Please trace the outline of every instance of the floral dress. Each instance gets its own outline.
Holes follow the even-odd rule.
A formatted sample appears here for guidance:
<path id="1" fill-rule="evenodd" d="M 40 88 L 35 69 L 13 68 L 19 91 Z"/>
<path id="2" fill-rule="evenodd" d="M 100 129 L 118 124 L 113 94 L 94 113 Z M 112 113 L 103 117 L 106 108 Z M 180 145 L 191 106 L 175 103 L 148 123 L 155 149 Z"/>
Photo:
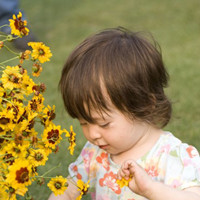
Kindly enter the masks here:
<path id="1" fill-rule="evenodd" d="M 181 190 L 193 186 L 200 186 L 200 159 L 198 151 L 193 146 L 183 143 L 169 132 L 164 132 L 150 151 L 138 160 L 137 163 L 144 168 L 147 173 L 155 180 Z M 127 187 L 120 188 L 116 181 L 116 175 L 120 167 L 120 166 L 112 161 L 109 154 L 107 152 L 92 144 L 87 142 L 77 160 L 69 166 L 69 173 L 76 183 L 79 178 L 86 182 L 90 179 L 90 187 L 89 192 L 91 196 L 91 199 L 100 200 L 144 200 L 147 199 L 134 193 Z"/>

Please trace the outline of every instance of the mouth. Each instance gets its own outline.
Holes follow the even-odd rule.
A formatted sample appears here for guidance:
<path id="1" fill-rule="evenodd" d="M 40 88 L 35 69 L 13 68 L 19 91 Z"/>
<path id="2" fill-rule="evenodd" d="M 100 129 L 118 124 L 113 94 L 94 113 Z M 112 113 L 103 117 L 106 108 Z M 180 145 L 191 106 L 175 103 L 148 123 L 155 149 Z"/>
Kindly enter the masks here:
<path id="1" fill-rule="evenodd" d="M 103 149 L 107 149 L 109 145 L 99 145 L 99 148 Z"/>

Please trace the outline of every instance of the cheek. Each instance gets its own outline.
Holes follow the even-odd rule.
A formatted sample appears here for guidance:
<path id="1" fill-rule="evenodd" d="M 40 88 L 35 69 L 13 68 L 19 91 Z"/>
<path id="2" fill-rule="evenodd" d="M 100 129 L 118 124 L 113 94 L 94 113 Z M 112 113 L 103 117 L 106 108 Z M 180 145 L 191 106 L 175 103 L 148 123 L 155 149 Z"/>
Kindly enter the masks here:
<path id="1" fill-rule="evenodd" d="M 123 127 L 125 128 L 118 129 L 107 135 L 105 137 L 107 140 L 111 141 L 116 144 L 119 144 L 119 146 L 123 146 L 127 144 L 131 143 L 135 140 L 135 136 L 134 131 L 132 127 Z"/>
<path id="2" fill-rule="evenodd" d="M 120 130 L 122 131 L 114 129 L 111 131 L 105 131 L 103 134 L 103 138 L 107 141 L 113 143 L 117 143 L 115 144 L 123 142 L 124 138 L 125 140 L 124 135 L 125 137 L 124 132 L 125 131 Z"/>
<path id="3" fill-rule="evenodd" d="M 85 136 L 86 139 L 88 139 L 89 135 L 87 130 L 85 130 L 87 129 L 82 127 L 82 131 L 84 136 Z"/>

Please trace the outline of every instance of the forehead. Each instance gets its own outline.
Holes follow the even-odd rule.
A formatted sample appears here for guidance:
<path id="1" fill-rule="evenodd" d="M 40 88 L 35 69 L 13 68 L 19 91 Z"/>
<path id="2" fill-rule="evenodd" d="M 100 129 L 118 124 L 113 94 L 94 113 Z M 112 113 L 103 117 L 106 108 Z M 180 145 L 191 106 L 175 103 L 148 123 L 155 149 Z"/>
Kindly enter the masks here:
<path id="1" fill-rule="evenodd" d="M 94 123 L 95 123 L 107 120 L 107 119 L 111 118 L 113 113 L 111 112 L 113 111 L 105 111 L 107 112 L 103 111 L 99 112 L 98 110 L 98 112 L 94 110 L 92 112 L 91 110 L 90 116 L 93 121 L 91 122 Z M 77 120 L 82 121 L 87 121 L 87 120 L 83 118 L 80 118 Z"/>
<path id="2" fill-rule="evenodd" d="M 88 101 L 83 103 L 83 108 L 84 112 L 89 118 L 89 120 L 88 120 L 83 116 L 84 115 L 80 116 L 79 121 L 80 119 L 85 120 L 91 122 L 95 122 L 101 120 L 103 120 L 111 116 L 112 112 L 113 114 L 115 110 L 116 109 L 112 103 L 107 95 L 106 96 L 102 95 L 104 96 L 104 100 L 103 103 L 95 100 L 95 99 L 92 98 L 92 101 Z"/>

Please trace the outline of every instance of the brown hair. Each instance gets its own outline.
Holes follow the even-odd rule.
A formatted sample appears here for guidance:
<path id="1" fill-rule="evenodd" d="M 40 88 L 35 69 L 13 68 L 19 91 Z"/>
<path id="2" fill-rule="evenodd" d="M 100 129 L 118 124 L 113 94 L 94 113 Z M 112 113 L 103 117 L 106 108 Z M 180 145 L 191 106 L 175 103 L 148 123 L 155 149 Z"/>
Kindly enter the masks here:
<path id="1" fill-rule="evenodd" d="M 143 120 L 158 127 L 163 127 L 169 122 L 171 115 L 171 104 L 164 93 L 163 88 L 167 86 L 168 78 L 168 74 L 163 63 L 161 54 L 157 47 L 159 47 L 155 40 L 152 39 L 153 43 L 149 41 L 143 36 L 141 32 L 132 32 L 123 28 L 105 29 L 101 32 L 89 37 L 76 47 L 67 60 L 64 66 L 59 84 L 64 102 L 65 108 L 72 118 L 84 119 L 91 123 L 95 122 L 91 115 L 91 109 L 95 109 L 99 112 L 104 111 L 109 111 L 107 95 L 116 108 L 123 113 L 129 116 Z M 102 90 L 102 84 L 106 90 L 107 96 Z"/>

